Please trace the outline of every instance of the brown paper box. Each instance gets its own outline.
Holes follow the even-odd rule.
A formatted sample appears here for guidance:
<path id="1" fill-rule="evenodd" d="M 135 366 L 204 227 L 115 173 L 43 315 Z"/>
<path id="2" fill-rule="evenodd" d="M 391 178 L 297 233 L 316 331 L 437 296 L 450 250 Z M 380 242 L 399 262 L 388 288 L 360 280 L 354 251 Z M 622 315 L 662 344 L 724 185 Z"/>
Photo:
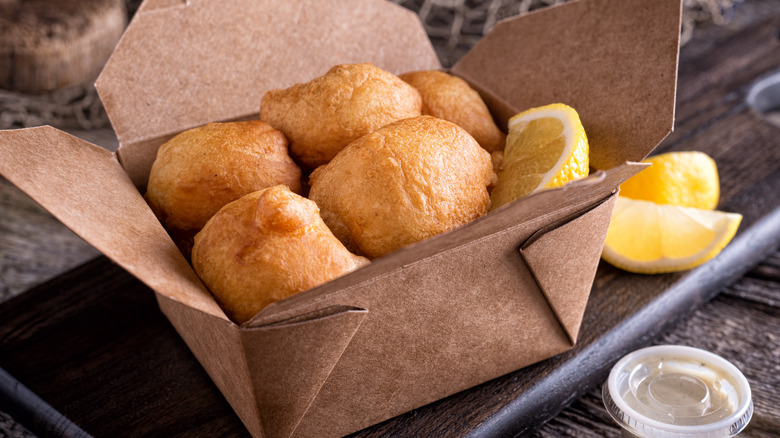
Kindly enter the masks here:
<path id="1" fill-rule="evenodd" d="M 587 179 L 522 199 L 463 227 L 396 251 L 357 271 L 270 306 L 240 327 L 229 321 L 176 248 L 141 196 L 158 145 L 178 132 L 210 122 L 256 118 L 264 91 L 307 81 L 339 63 L 370 62 L 395 73 L 441 67 L 415 14 L 384 1 L 199 1 L 147 0 L 140 9 L 96 84 L 121 144 L 116 155 L 48 127 L 0 132 L 0 172 L 94 246 L 155 290 L 161 308 L 254 437 L 335 436 L 347 434 L 572 348 L 575 343 L 620 183 L 644 166 L 629 162 L 641 160 L 670 132 L 673 123 L 681 0 L 581 0 L 501 22 L 451 70 L 480 90 L 500 124 L 519 110 L 555 102 L 568 103 L 579 111 L 590 140 L 592 165 L 598 170 Z"/>

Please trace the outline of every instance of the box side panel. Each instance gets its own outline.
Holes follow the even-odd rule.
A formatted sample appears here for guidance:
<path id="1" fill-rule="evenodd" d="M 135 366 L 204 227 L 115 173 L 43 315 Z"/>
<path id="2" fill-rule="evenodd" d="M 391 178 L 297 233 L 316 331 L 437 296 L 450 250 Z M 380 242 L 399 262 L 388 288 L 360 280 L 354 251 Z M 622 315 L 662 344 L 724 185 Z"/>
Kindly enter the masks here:
<path id="1" fill-rule="evenodd" d="M 50 127 L 0 131 L 0 173 L 35 200 L 82 238 L 155 290 L 204 312 L 225 318 L 224 314 L 202 284 L 110 152 Z"/>
<path id="2" fill-rule="evenodd" d="M 365 309 L 367 313 L 292 436 L 337 436 L 357 430 L 572 348 L 569 320 L 559 320 L 558 315 L 570 316 L 542 291 L 518 249 L 541 230 L 548 232 L 536 241 L 544 245 L 571 237 L 566 231 L 608 222 L 611 203 L 602 201 L 613 194 L 619 183 L 644 167 L 628 164 L 599 174 L 571 189 L 561 191 L 569 202 L 556 205 L 549 196 L 541 198 L 549 209 L 537 209 L 531 219 L 521 220 L 512 205 L 496 213 L 500 227 L 454 246 L 438 247 L 436 238 L 409 249 L 409 258 L 416 252 L 426 254 L 429 245 L 436 248 L 432 255 L 402 261 L 404 254 L 387 256 L 354 273 L 358 281 L 343 277 L 332 290 L 304 292 L 293 304 L 280 302 L 251 322 L 259 326 L 278 325 L 299 315 L 335 306 Z M 585 304 L 592 279 L 591 267 L 598 263 L 602 236 L 596 232 L 587 249 L 589 259 L 573 272 L 579 277 L 590 275 L 585 286 L 568 292 L 585 295 L 574 300 Z M 286 341 L 302 344 L 298 348 L 307 349 L 305 338 L 285 336 Z M 373 267 L 379 270 L 364 278 L 360 273 Z M 538 271 L 547 268 L 537 258 L 533 260 Z M 284 371 L 289 368 L 285 363 L 273 363 Z M 502 217 L 514 212 L 516 221 Z M 257 385 L 264 385 L 261 377 Z"/>
<path id="3" fill-rule="evenodd" d="M 247 428 L 255 438 L 265 437 L 261 423 L 256 401 L 252 390 L 252 384 L 241 341 L 238 327 L 231 322 L 205 314 L 178 302 L 157 294 L 157 298 L 160 308 L 179 334 Z"/>
<path id="4" fill-rule="evenodd" d="M 673 129 L 681 7 L 681 0 L 583 0 L 551 8 L 501 22 L 452 68 L 453 72 L 482 90 L 487 90 L 506 101 L 515 112 L 552 103 L 565 103 L 575 108 L 580 115 L 591 144 L 591 165 L 598 169 L 608 169 L 627 161 L 640 161 Z M 507 118 L 513 114 L 503 107 L 496 110 L 500 125 L 505 127 Z"/>
<path id="5" fill-rule="evenodd" d="M 535 230 L 561 219 L 566 214 L 562 213 L 522 224 L 405 267 L 337 297 L 332 296 L 329 301 L 361 306 L 368 309 L 368 314 L 297 429 L 295 436 L 310 436 L 317 431 L 335 437 L 357 430 L 572 348 L 569 339 L 517 250 Z"/>
<path id="6" fill-rule="evenodd" d="M 267 438 L 285 438 L 291 436 L 355 334 L 367 314 L 365 309 L 340 306 L 332 306 L 314 315 L 306 315 L 303 319 L 257 329 L 242 330 L 242 336 L 261 419 Z"/>
<path id="7" fill-rule="evenodd" d="M 339 63 L 369 62 L 395 73 L 441 67 L 420 22 L 413 12 L 386 1 L 349 0 L 336 2 L 309 0 L 291 2 L 270 0 L 235 0 L 227 2 L 204 0 L 189 2 L 185 5 L 143 9 L 133 20 L 96 84 L 122 147 L 153 141 L 206 123 L 258 117 L 261 98 L 267 90 L 285 87 L 323 75 L 331 67 Z"/>
<path id="8" fill-rule="evenodd" d="M 124 146 L 120 146 L 116 152 L 118 160 L 133 183 L 141 193 L 146 193 L 150 171 L 157 155 L 157 151 L 161 144 L 173 137 L 172 135 L 155 139 L 139 142 L 132 145 Z"/>

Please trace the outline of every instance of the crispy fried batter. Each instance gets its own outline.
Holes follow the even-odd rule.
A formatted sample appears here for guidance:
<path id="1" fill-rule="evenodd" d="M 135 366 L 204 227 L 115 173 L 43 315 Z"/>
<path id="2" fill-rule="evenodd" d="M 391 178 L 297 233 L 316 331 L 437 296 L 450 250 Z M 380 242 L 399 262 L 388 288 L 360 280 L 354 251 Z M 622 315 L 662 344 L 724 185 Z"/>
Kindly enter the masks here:
<path id="1" fill-rule="evenodd" d="M 288 142 L 284 135 L 265 122 L 255 121 L 214 123 L 183 132 L 161 146 L 151 170 L 145 199 L 172 235 L 183 252 L 188 255 L 194 234 L 224 205 L 248 193 L 278 184 L 284 184 L 297 193 L 301 190 L 301 171 L 288 154 Z"/>
<path id="2" fill-rule="evenodd" d="M 269 304 L 333 279 L 368 263 L 367 259 L 351 254 L 332 234 L 320 217 L 315 203 L 291 192 L 286 186 L 276 186 L 248 194 L 222 208 L 196 236 L 192 256 L 193 267 L 230 318 L 239 324 L 249 319 Z"/>
<path id="3" fill-rule="evenodd" d="M 342 64 L 332 68 L 325 75 L 304 84 L 298 84 L 286 89 L 268 91 L 261 101 L 260 118 L 286 134 L 290 140 L 291 154 L 305 167 L 312 169 L 328 162 L 350 142 L 380 127 L 397 120 L 421 115 L 421 97 L 415 89 L 392 74 L 370 64 Z"/>
<path id="4" fill-rule="evenodd" d="M 506 136 L 496 125 L 486 105 L 478 93 L 467 84 L 464 80 L 441 71 L 418 71 L 400 75 L 400 78 L 416 88 L 422 96 L 422 114 L 441 118 L 457 124 L 471 134 L 483 148 L 490 152 L 503 150 L 505 143 Z"/>
<path id="5" fill-rule="evenodd" d="M 327 165 L 316 169 L 310 177 L 310 198 L 318 204 L 323 218 L 336 235 L 349 248 L 370 258 L 381 256 L 404 246 L 457 227 L 480 217 L 486 213 L 489 205 L 487 186 L 495 183 L 496 176 L 492 169 L 491 157 L 466 131 L 454 124 L 432 116 L 421 116 L 392 123 L 352 142 Z"/>

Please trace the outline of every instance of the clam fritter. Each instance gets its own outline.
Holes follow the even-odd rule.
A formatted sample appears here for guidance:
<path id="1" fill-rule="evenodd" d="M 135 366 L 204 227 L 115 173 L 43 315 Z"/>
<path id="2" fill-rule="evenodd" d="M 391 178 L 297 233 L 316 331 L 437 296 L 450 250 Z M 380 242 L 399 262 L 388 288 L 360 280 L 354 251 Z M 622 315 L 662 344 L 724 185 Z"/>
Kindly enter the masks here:
<path id="1" fill-rule="evenodd" d="M 192 254 L 193 267 L 229 317 L 238 324 L 249 319 L 269 304 L 326 282 L 369 263 L 367 259 L 351 254 L 332 234 L 320 217 L 315 203 L 292 192 L 286 186 L 276 186 L 251 193 L 227 205 L 214 215 L 196 236 Z"/>
<path id="2" fill-rule="evenodd" d="M 248 193 L 282 183 L 297 193 L 301 190 L 301 172 L 288 153 L 288 141 L 282 133 L 261 120 L 244 122 L 214 123 L 182 132 L 160 146 L 150 173 L 145 198 L 184 253 L 188 255 L 194 234 L 224 205 Z"/>
<path id="3" fill-rule="evenodd" d="M 441 118 L 457 124 L 471 134 L 483 148 L 490 152 L 503 150 L 505 143 L 506 136 L 496 125 L 486 105 L 478 93 L 463 80 L 455 76 L 439 71 L 418 71 L 400 75 L 400 78 L 417 89 L 422 96 L 422 114 Z"/>
<path id="4" fill-rule="evenodd" d="M 371 258 L 381 256 L 404 246 L 457 227 L 479 218 L 487 212 L 490 203 L 487 187 L 495 183 L 496 177 L 492 167 L 490 154 L 478 145 L 472 136 L 455 124 L 430 116 L 421 116 L 392 123 L 352 142 L 328 164 L 315 170 L 310 177 L 310 198 L 320 206 L 322 217 L 338 238 L 350 249 Z"/>
<path id="5" fill-rule="evenodd" d="M 328 162 L 350 142 L 391 122 L 421 114 L 421 99 L 417 90 L 394 75 L 371 64 L 365 63 L 334 66 L 324 75 L 304 84 L 298 84 L 286 89 L 270 90 L 264 96 L 261 103 L 260 118 L 286 134 L 291 141 L 290 150 L 292 155 L 305 167 L 312 169 Z"/>

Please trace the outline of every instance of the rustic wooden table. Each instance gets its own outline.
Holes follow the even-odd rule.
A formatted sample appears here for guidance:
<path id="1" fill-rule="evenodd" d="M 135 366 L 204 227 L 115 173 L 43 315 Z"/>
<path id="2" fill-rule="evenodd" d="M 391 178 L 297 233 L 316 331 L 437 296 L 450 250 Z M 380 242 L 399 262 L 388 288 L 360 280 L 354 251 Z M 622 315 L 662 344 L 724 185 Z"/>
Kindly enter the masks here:
<path id="1" fill-rule="evenodd" d="M 743 213 L 744 221 L 736 238 L 719 257 L 699 268 L 680 274 L 645 276 L 628 274 L 603 263 L 599 267 L 576 349 L 423 407 L 355 434 L 359 436 L 620 436 L 620 432 L 601 405 L 600 386 L 613 363 L 627 352 L 654 343 L 686 344 L 714 351 L 732 361 L 746 374 L 754 392 L 755 415 L 744 436 L 765 437 L 780 436 L 780 251 L 780 129 L 749 108 L 745 99 L 755 81 L 780 68 L 780 2 L 753 0 L 738 8 L 728 24 L 701 29 L 681 51 L 676 130 L 656 151 L 702 150 L 714 157 L 720 170 L 722 194 L 719 209 Z M 78 239 L 6 181 L 0 179 L 0 295 L 19 295 L 0 304 L 0 367 L 9 374 L 0 374 L 0 411 L 7 411 L 40 436 L 74 433 L 73 423 L 94 436 L 247 436 L 246 430 L 158 309 L 152 291 Z M 116 142 L 107 131 L 79 133 L 109 148 Z M 44 278 L 49 281 L 29 289 Z"/>

